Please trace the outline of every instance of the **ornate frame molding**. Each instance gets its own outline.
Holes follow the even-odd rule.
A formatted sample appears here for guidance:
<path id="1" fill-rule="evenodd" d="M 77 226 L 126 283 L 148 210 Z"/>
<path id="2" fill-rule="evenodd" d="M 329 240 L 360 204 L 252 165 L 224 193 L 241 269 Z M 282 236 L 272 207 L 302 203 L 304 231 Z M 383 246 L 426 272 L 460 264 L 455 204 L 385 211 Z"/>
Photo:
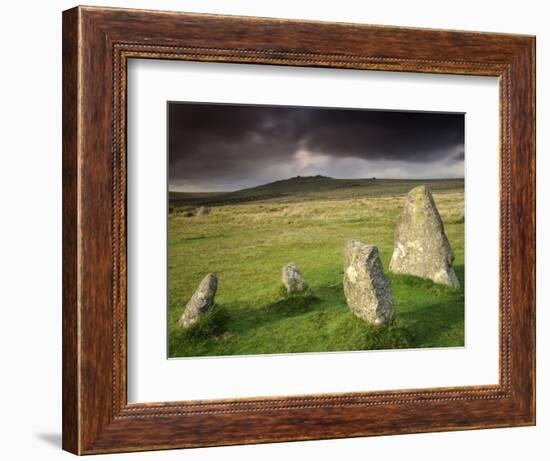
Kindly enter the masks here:
<path id="1" fill-rule="evenodd" d="M 63 447 L 78 454 L 244 443 L 310 439 L 534 424 L 534 306 L 534 205 L 534 38 L 525 36 L 307 22 L 115 9 L 80 7 L 64 12 L 63 23 L 63 169 L 64 228 Z M 500 79 L 501 250 L 500 271 L 500 385 L 303 396 L 141 404 L 127 404 L 126 390 L 126 63 L 134 58 L 206 61 L 496 76 Z M 323 38 L 313 43 L 308 40 L 309 33 Z"/>

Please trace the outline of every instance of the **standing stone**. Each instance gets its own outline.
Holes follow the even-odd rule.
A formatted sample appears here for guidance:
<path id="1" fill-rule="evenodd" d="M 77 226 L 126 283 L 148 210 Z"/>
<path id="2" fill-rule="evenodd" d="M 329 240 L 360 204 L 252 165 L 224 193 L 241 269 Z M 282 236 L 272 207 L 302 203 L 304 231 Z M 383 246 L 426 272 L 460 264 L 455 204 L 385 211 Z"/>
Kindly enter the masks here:
<path id="1" fill-rule="evenodd" d="M 210 209 L 209 208 L 204 206 L 200 206 L 196 211 L 196 216 L 204 216 L 209 214 L 210 213 Z"/>
<path id="2" fill-rule="evenodd" d="M 344 254 L 344 276 L 343 285 L 347 303 L 354 314 L 372 324 L 377 325 L 385 324 L 392 320 L 394 313 L 391 284 L 384 272 L 377 247 L 365 244 L 356 240 L 348 240 L 345 245 Z"/>
<path id="3" fill-rule="evenodd" d="M 291 262 L 284 266 L 282 272 L 282 282 L 286 289 L 289 294 L 302 292 L 306 290 L 308 286 L 296 264 Z"/>
<path id="4" fill-rule="evenodd" d="M 197 321 L 213 307 L 217 288 L 217 276 L 213 273 L 209 273 L 201 282 L 199 286 L 189 301 L 179 322 L 182 327 L 187 328 Z"/>
<path id="5" fill-rule="evenodd" d="M 452 265 L 454 258 L 449 242 L 445 233 L 443 224 L 431 193 L 423 184 L 413 189 L 407 194 L 404 208 L 397 224 L 395 236 L 395 245 L 389 268 L 394 273 L 408 274 L 429 279 L 437 283 L 444 284 L 457 289 L 460 285 Z"/>

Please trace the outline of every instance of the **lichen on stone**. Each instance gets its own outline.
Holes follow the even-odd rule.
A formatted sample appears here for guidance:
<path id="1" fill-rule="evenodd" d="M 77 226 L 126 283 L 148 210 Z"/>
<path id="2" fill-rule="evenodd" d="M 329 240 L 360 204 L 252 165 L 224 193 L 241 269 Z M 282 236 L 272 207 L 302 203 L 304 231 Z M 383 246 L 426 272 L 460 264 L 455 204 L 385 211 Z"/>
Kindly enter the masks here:
<path id="1" fill-rule="evenodd" d="M 394 251 L 390 263 L 390 271 L 401 274 L 407 274 L 429 279 L 435 282 L 447 285 L 454 288 L 459 288 L 460 284 L 452 266 L 454 258 L 450 244 L 444 230 L 444 226 L 432 195 L 428 188 L 423 185 L 413 189 L 407 194 L 402 212 L 396 227 Z"/>
<path id="2" fill-rule="evenodd" d="M 352 312 L 360 318 L 374 325 L 388 324 L 394 317 L 394 310 L 391 284 L 384 272 L 377 247 L 372 245 L 368 245 L 356 240 L 347 240 L 344 251 L 344 275 L 343 286 L 347 302 Z"/>

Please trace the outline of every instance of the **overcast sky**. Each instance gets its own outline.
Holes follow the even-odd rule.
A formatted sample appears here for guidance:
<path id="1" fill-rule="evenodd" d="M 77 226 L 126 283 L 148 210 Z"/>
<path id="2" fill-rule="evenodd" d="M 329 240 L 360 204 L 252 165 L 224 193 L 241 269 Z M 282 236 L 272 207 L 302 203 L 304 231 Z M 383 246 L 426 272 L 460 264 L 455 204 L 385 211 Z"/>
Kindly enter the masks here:
<path id="1" fill-rule="evenodd" d="M 232 105 L 170 102 L 168 109 L 169 189 L 180 191 L 231 191 L 297 176 L 323 175 L 339 178 L 464 178 L 464 114 L 316 108 L 278 106 Z"/>

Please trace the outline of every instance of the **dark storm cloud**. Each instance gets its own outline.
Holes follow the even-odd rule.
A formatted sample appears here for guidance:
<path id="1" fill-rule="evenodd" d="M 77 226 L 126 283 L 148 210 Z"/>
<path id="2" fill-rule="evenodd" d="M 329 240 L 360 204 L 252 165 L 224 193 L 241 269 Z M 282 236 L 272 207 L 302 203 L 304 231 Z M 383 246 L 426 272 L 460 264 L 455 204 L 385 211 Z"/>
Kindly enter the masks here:
<path id="1" fill-rule="evenodd" d="M 184 103 L 169 103 L 169 179 L 171 187 L 207 190 L 230 190 L 266 182 L 302 173 L 326 174 L 333 177 L 372 176 L 369 170 L 374 170 L 378 176 L 412 176 L 438 177 L 438 170 L 445 176 L 463 176 L 462 167 L 464 156 L 464 118 L 462 114 L 356 110 L 275 106 L 260 106 Z"/>

